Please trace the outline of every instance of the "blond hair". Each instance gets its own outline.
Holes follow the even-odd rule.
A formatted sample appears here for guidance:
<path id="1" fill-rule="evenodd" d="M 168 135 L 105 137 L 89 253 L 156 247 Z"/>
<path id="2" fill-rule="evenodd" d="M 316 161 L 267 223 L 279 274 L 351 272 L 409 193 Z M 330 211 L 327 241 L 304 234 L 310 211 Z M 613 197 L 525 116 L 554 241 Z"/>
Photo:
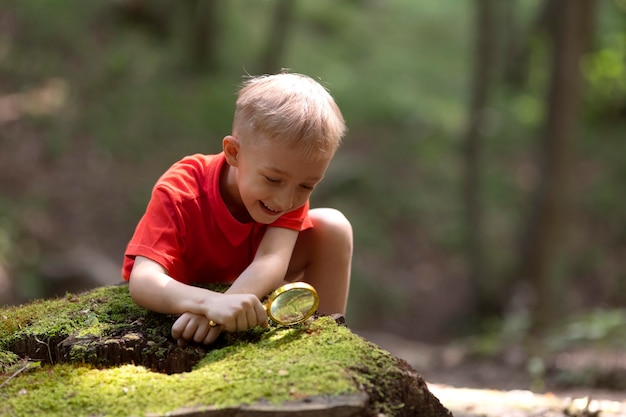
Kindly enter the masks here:
<path id="1" fill-rule="evenodd" d="M 346 131 L 345 123 L 339 108 L 326 88 L 308 76 L 294 73 L 282 72 L 278 74 L 252 77 L 245 80 L 239 90 L 233 124 L 233 133 L 243 141 L 258 135 L 268 139 L 303 151 L 310 155 L 320 152 L 333 154 L 338 147 Z"/>

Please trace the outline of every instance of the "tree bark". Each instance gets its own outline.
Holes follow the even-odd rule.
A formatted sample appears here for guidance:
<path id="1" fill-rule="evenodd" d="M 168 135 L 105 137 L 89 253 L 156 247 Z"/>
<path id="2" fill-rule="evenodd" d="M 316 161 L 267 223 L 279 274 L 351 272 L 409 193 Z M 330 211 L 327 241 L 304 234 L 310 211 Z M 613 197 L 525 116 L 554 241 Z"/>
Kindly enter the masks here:
<path id="1" fill-rule="evenodd" d="M 466 210 L 466 239 L 467 251 L 470 268 L 470 279 L 473 284 L 474 291 L 473 298 L 476 305 L 474 309 L 479 314 L 487 310 L 492 310 L 491 301 L 495 299 L 488 296 L 488 287 L 483 243 L 483 211 L 481 195 L 482 137 L 487 122 L 486 118 L 490 92 L 493 78 L 494 55 L 495 47 L 494 42 L 496 38 L 493 13 L 493 4 L 491 0 L 476 0 L 475 5 L 476 16 L 475 30 L 474 77 L 469 107 L 469 118 L 464 139 L 464 161 L 465 171 L 463 187 L 463 193 Z"/>
<path id="2" fill-rule="evenodd" d="M 533 328 L 536 332 L 553 321 L 558 311 L 558 294 L 563 292 L 563 288 L 559 288 L 559 277 L 556 269 L 565 259 L 568 228 L 571 187 L 570 183 L 577 125 L 581 103 L 581 78 L 579 62 L 588 45 L 592 31 L 594 0 L 581 0 L 577 1 L 557 0 L 556 5 L 559 12 L 552 14 L 551 35 L 553 47 L 553 57 L 547 101 L 547 112 L 541 142 L 541 180 L 535 195 L 534 205 L 527 231 L 527 236 L 520 269 L 521 278 L 529 281 L 534 289 Z"/>

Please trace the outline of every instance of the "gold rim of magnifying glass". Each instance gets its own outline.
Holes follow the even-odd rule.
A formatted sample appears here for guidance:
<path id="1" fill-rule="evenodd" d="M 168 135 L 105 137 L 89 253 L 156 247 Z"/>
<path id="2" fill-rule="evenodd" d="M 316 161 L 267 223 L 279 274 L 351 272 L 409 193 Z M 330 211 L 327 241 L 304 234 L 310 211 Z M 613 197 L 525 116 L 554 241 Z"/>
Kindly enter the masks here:
<path id="1" fill-rule="evenodd" d="M 269 295 L 266 304 L 267 315 L 275 322 L 282 325 L 288 324 L 289 325 L 295 325 L 303 322 L 313 315 L 317 309 L 319 304 L 319 297 L 314 287 L 306 282 L 295 282 L 293 283 L 285 284 L 274 291 Z M 300 319 L 296 321 L 283 321 L 276 318 L 272 315 L 271 306 L 278 296 L 293 289 L 305 289 L 311 292 L 314 297 L 314 303 L 309 312 Z"/>

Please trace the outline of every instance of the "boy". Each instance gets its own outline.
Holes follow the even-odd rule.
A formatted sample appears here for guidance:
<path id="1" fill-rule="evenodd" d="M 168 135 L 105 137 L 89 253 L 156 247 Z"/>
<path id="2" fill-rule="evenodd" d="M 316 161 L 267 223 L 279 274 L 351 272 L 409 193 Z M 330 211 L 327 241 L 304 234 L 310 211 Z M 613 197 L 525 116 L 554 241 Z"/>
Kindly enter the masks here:
<path id="1" fill-rule="evenodd" d="M 172 326 L 172 336 L 181 344 L 188 340 L 210 345 L 223 330 L 233 332 L 267 324 L 267 314 L 260 300 L 285 282 L 304 280 L 316 287 L 320 298 L 319 311 L 326 314 L 345 313 L 348 295 L 353 243 L 351 225 L 341 213 L 333 209 L 309 209 L 309 198 L 316 185 L 321 181 L 346 129 L 340 110 L 326 89 L 309 77 L 291 72 L 250 78 L 243 83 L 237 98 L 232 134 L 222 140 L 223 151 L 216 155 L 191 155 L 174 164 L 156 183 L 146 210 L 125 252 L 123 274 L 135 303 L 148 309 L 165 314 L 181 315 Z M 224 294 L 191 285 L 211 282 L 232 284 Z"/>

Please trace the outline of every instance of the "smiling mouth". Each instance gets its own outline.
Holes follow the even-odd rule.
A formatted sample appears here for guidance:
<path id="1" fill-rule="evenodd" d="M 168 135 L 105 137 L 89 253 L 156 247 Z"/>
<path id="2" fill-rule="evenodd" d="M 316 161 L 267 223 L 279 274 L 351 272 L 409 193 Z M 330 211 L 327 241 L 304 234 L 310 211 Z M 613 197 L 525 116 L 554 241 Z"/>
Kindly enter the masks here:
<path id="1" fill-rule="evenodd" d="M 274 214 L 277 214 L 281 212 L 280 210 L 276 210 L 271 208 L 265 204 L 265 203 L 261 201 L 261 206 L 266 210 Z"/>

